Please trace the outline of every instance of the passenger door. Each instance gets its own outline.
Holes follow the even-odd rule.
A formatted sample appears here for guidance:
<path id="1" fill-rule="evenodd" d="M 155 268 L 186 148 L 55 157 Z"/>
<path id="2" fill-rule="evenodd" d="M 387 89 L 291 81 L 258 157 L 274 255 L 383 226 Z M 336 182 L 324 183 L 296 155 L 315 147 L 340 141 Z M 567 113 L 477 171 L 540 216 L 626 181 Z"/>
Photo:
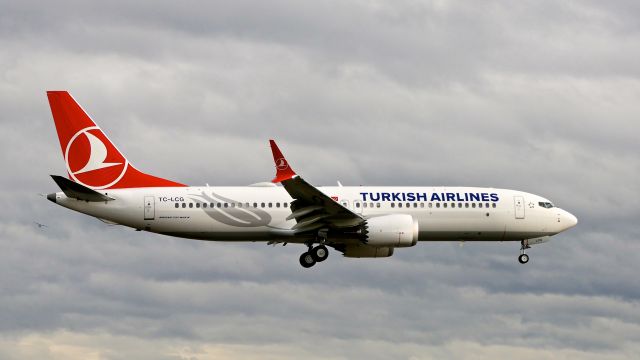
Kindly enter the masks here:
<path id="1" fill-rule="evenodd" d="M 524 197 L 522 196 L 514 196 L 514 204 L 515 218 L 518 219 L 524 219 L 525 217 L 525 212 Z"/>
<path id="2" fill-rule="evenodd" d="M 144 199 L 144 220 L 153 220 L 155 217 L 155 197 L 153 196 L 145 196 Z"/>

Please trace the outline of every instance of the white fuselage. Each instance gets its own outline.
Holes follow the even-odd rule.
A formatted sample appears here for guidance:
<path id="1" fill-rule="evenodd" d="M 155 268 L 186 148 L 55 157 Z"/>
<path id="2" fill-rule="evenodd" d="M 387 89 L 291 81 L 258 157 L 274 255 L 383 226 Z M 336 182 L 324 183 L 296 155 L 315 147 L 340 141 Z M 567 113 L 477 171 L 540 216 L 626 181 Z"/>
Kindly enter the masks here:
<path id="1" fill-rule="evenodd" d="M 309 239 L 296 234 L 291 229 L 297 222 L 285 219 L 292 213 L 289 206 L 293 198 L 281 186 L 248 186 L 244 187 L 182 187 L 118 189 L 101 191 L 116 200 L 104 202 L 87 202 L 66 197 L 62 192 L 56 193 L 56 204 L 111 222 L 141 230 L 180 237 L 216 241 L 265 241 L 304 242 Z M 318 189 L 352 211 L 366 218 L 394 214 L 410 214 L 418 223 L 418 241 L 511 241 L 540 238 L 556 234 L 577 224 L 576 218 L 566 211 L 555 207 L 543 207 L 540 203 L 550 203 L 547 199 L 528 193 L 503 189 L 460 187 L 384 187 L 361 186 L 357 187 L 319 187 Z"/>

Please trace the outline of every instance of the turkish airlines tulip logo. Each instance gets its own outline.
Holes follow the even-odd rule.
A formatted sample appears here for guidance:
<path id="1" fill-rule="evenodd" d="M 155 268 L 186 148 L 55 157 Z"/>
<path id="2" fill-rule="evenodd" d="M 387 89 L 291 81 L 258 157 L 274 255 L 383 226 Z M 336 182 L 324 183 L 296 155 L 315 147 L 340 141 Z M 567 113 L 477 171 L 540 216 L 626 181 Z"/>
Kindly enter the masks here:
<path id="1" fill-rule="evenodd" d="M 276 162 L 276 167 L 277 169 L 283 171 L 281 170 L 285 170 L 288 168 L 288 164 L 285 158 L 279 158 Z"/>
<path id="2" fill-rule="evenodd" d="M 93 126 L 78 131 L 68 142 L 65 153 L 65 159 L 68 171 L 73 180 L 83 185 L 96 189 L 102 189 L 111 187 L 119 181 L 124 175 L 128 167 L 128 162 L 116 149 L 97 126 Z"/>

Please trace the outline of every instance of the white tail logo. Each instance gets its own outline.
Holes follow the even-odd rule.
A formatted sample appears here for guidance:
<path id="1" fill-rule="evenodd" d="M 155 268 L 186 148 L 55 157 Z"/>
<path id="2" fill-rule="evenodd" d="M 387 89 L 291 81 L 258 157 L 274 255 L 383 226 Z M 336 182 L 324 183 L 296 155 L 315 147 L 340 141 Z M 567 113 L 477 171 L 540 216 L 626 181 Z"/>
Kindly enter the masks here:
<path id="1" fill-rule="evenodd" d="M 288 166 L 287 161 L 283 158 L 279 158 L 276 162 L 276 168 L 279 170 L 284 170 L 288 168 Z"/>
<path id="2" fill-rule="evenodd" d="M 90 171 L 101 169 L 122 164 L 123 163 L 106 163 L 104 162 L 107 156 L 107 149 L 104 143 L 98 138 L 94 135 L 88 132 L 84 132 L 85 135 L 89 141 L 90 147 L 90 156 L 87 162 L 83 168 L 73 173 L 78 174 L 84 173 Z"/>
<path id="3" fill-rule="evenodd" d="M 105 163 L 109 150 L 102 140 L 88 131 L 93 130 L 102 131 L 96 126 L 90 126 L 79 131 L 68 141 L 65 151 L 65 158 L 67 169 L 72 180 L 94 189 L 104 189 L 112 186 L 122 179 L 128 168 L 129 164 L 126 158 L 123 158 L 124 162 L 109 163 Z M 80 169 L 76 171 L 72 171 L 69 161 L 69 153 L 72 145 L 78 138 L 83 133 L 89 142 L 89 157 L 85 165 Z M 80 176 L 84 181 L 80 180 L 77 175 L 84 174 L 94 170 L 97 170 L 122 165 L 122 169 L 117 177 L 112 179 L 111 176 L 105 178 L 100 173 L 96 174 L 88 174 Z"/>

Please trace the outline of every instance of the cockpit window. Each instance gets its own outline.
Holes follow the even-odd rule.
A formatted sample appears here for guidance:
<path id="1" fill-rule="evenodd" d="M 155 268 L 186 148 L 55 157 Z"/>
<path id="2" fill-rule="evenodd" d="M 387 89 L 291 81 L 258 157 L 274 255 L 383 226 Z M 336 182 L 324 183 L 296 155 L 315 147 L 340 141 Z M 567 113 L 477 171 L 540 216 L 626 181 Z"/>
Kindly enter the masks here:
<path id="1" fill-rule="evenodd" d="M 548 202 L 539 202 L 539 206 L 545 208 L 552 208 L 555 206 L 552 203 Z"/>

